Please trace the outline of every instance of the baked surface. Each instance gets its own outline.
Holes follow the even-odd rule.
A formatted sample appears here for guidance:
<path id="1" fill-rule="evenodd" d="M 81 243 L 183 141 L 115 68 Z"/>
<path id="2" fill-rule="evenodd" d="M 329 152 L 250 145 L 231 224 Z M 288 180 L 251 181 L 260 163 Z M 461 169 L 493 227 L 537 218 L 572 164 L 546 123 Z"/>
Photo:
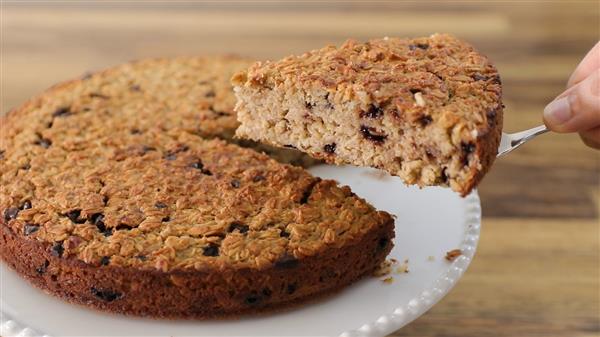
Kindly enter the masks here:
<path id="1" fill-rule="evenodd" d="M 339 47 L 330 46 L 298 56 L 291 56 L 276 62 L 258 62 L 248 69 L 235 75 L 232 80 L 238 101 L 236 108 L 241 125 L 236 131 L 237 136 L 281 146 L 294 147 L 315 157 L 322 158 L 331 163 L 377 167 L 401 177 L 407 184 L 449 186 L 464 196 L 476 186 L 490 167 L 496 155 L 502 128 L 502 108 L 500 79 L 496 68 L 470 45 L 450 35 L 436 34 L 429 37 L 410 39 L 391 38 L 375 39 L 362 44 L 351 40 Z"/>
<path id="2" fill-rule="evenodd" d="M 2 259 L 37 286 L 73 302 L 120 313 L 160 317 L 217 317 L 277 308 L 335 291 L 369 273 L 382 261 L 392 247 L 393 221 L 389 214 L 377 211 L 347 187 L 339 187 L 332 181 L 316 179 L 301 168 L 279 163 L 264 154 L 213 138 L 228 128 L 214 120 L 223 108 L 218 84 L 202 83 L 202 76 L 217 77 L 228 84 L 226 74 L 237 60 L 226 57 L 144 61 L 125 65 L 53 87 L 0 119 L 0 212 Z M 196 110 L 211 90 L 217 98 L 212 105 L 214 115 Z M 179 81 L 194 81 L 207 90 L 182 88 Z M 235 118 L 226 114 L 221 117 L 235 126 Z M 180 62 L 187 63 L 187 70 L 180 72 Z M 197 67 L 197 78 L 188 70 Z"/>

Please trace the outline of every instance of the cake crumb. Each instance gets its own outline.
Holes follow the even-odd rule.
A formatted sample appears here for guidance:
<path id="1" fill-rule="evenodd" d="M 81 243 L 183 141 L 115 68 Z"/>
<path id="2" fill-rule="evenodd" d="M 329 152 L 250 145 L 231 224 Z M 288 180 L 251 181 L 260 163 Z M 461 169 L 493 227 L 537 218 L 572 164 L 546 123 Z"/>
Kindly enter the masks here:
<path id="1" fill-rule="evenodd" d="M 433 255 L 429 255 L 431 256 L 428 256 L 427 260 L 430 261 L 435 261 L 435 257 Z"/>
<path id="2" fill-rule="evenodd" d="M 408 264 L 409 260 L 407 259 L 405 259 L 403 263 L 397 268 L 396 269 L 396 273 L 400 274 L 404 273 L 408 273 L 409 271 Z"/>
<path id="3" fill-rule="evenodd" d="M 374 271 L 373 276 L 378 277 L 386 276 L 390 274 L 392 270 L 392 269 L 391 265 L 395 263 L 389 260 L 386 260 L 381 263 L 379 267 Z"/>
<path id="4" fill-rule="evenodd" d="M 381 281 L 385 282 L 383 283 L 391 284 L 393 281 L 393 277 L 389 276 L 391 277 L 387 277 Z"/>
<path id="5" fill-rule="evenodd" d="M 462 255 L 462 251 L 459 249 L 454 249 L 452 250 L 447 252 L 445 256 L 445 259 L 451 262 L 453 261 L 461 255 Z"/>

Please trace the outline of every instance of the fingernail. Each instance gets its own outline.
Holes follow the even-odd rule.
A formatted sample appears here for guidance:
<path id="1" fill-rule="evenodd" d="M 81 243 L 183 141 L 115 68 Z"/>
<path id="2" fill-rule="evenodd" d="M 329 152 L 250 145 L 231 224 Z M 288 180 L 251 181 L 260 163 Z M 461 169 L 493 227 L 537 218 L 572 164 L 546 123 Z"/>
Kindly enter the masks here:
<path id="1" fill-rule="evenodd" d="M 559 124 L 563 124 L 567 122 L 571 117 L 571 111 L 568 99 L 568 97 L 563 97 L 553 101 L 545 107 L 543 114 L 546 120 Z"/>

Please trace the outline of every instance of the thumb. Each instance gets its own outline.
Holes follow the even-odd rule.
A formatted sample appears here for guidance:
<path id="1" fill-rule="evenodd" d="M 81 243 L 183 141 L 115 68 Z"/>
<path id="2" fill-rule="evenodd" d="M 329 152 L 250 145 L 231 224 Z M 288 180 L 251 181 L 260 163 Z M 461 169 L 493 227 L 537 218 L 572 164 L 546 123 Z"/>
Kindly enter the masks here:
<path id="1" fill-rule="evenodd" d="M 583 131 L 592 129 L 600 125 L 600 69 L 595 71 L 583 81 L 570 88 L 545 107 L 543 115 L 546 126 L 553 131 L 562 133 Z"/>

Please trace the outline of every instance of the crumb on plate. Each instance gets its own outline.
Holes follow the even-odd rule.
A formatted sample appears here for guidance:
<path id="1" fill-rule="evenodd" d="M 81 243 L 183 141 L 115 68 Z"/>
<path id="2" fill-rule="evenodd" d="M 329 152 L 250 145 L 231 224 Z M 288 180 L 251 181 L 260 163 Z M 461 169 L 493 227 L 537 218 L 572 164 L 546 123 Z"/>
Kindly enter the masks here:
<path id="1" fill-rule="evenodd" d="M 452 250 L 447 252 L 445 256 L 445 259 L 451 262 L 453 261 L 461 255 L 462 255 L 462 251 L 459 249 L 454 249 Z"/>

